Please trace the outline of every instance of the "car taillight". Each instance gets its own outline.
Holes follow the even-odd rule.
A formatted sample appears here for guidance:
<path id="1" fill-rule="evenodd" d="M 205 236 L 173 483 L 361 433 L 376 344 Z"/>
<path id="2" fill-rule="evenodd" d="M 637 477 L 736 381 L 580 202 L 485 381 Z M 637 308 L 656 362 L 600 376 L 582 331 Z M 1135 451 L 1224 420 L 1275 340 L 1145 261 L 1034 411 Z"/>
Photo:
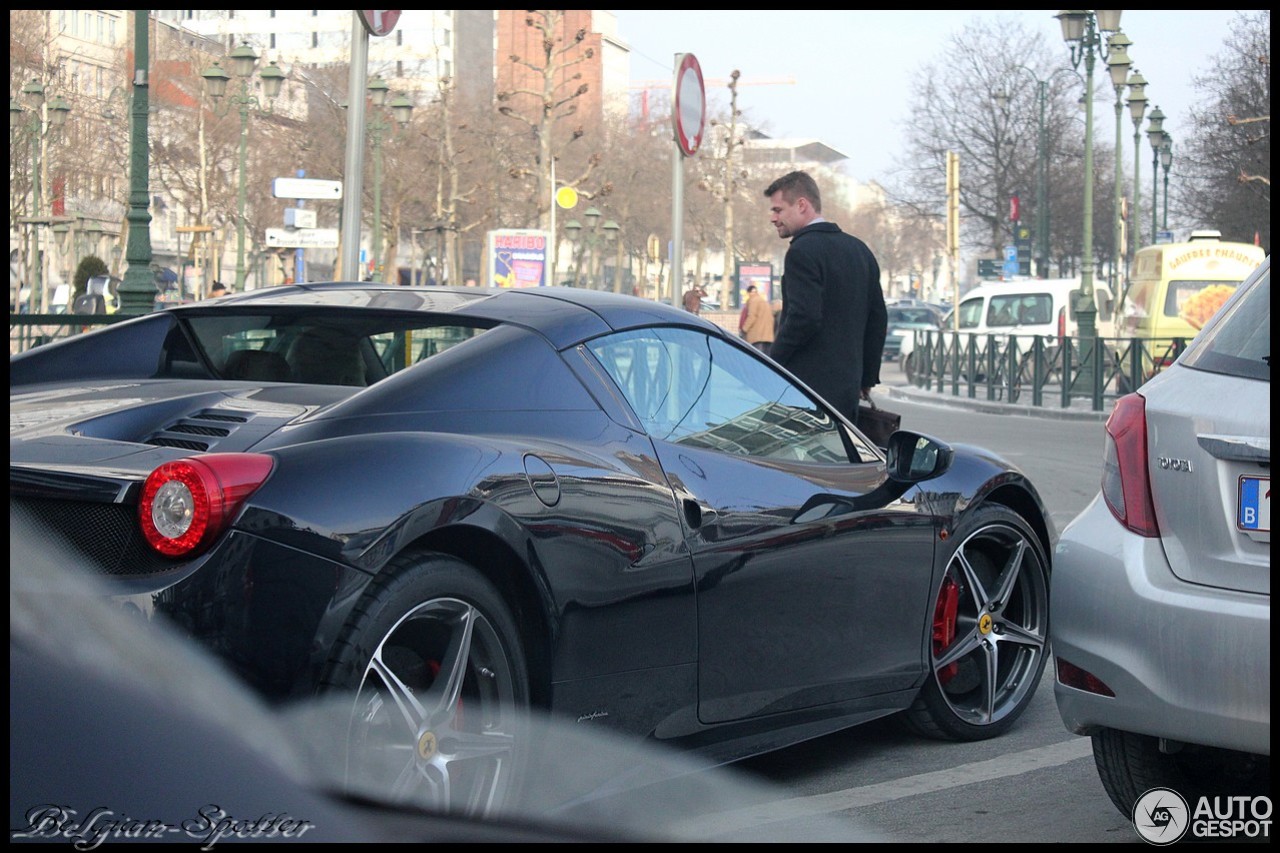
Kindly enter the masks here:
<path id="1" fill-rule="evenodd" d="M 1064 341 L 1067 335 L 1067 310 L 1065 306 L 1059 308 L 1057 319 L 1057 333 L 1060 345 Z"/>
<path id="2" fill-rule="evenodd" d="M 1104 460 L 1101 491 L 1111 514 L 1126 528 L 1144 537 L 1159 537 L 1159 530 L 1154 509 L 1147 464 L 1147 434 L 1145 418 L 1145 400 L 1140 394 L 1129 394 L 1118 399 L 1106 425 Z"/>
<path id="3" fill-rule="evenodd" d="M 264 455 L 241 453 L 223 453 L 195 456 L 162 465 L 153 471 L 144 482 L 138 517 L 146 542 L 157 552 L 171 557 L 192 555 L 208 547 L 221 534 L 242 504 L 265 480 L 272 470 L 273 458 Z"/>

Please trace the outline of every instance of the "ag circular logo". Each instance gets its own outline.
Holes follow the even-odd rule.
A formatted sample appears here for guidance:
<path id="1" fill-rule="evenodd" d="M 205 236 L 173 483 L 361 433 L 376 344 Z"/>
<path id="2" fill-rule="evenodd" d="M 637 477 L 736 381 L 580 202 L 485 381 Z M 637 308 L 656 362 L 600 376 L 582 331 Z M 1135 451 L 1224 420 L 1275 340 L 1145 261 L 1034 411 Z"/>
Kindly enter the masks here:
<path id="1" fill-rule="evenodd" d="M 1137 833 L 1147 842 L 1161 846 L 1174 843 L 1181 839 L 1186 832 L 1190 822 L 1189 810 L 1185 799 L 1175 791 L 1165 788 L 1153 788 L 1144 793 L 1135 803 L 1132 814 L 1132 820 Z"/>

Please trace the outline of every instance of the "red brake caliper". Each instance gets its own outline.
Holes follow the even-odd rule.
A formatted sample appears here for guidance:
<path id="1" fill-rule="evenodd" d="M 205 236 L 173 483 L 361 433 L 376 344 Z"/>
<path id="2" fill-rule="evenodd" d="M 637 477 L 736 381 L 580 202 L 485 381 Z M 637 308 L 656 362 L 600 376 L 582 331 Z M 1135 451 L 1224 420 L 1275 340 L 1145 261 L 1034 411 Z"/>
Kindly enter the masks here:
<path id="1" fill-rule="evenodd" d="M 933 651 L 935 657 L 941 655 L 952 643 L 956 634 L 958 606 L 960 587 L 951 577 L 945 577 L 936 602 L 932 629 Z M 940 685 L 945 685 L 958 673 L 958 662 L 952 662 L 937 670 L 937 677 Z"/>
<path id="2" fill-rule="evenodd" d="M 438 677 L 442 668 L 441 663 L 435 659 L 425 662 L 432 677 L 432 683 Z M 456 726 L 461 727 L 462 709 L 462 698 L 459 696 L 455 712 L 456 719 L 454 720 Z"/>

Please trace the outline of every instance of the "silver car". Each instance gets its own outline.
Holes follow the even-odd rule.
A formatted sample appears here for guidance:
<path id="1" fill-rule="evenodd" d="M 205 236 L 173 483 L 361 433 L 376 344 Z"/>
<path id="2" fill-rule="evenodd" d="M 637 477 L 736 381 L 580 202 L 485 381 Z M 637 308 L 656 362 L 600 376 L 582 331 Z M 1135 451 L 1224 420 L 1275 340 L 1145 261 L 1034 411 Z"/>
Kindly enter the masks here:
<path id="1" fill-rule="evenodd" d="M 1152 788 L 1172 788 L 1194 805 L 1200 796 L 1269 794 L 1270 718 L 1270 298 L 1269 256 L 1202 330 L 1175 364 L 1119 401 L 1107 423 L 1101 492 L 1061 535 L 1053 561 L 1051 642 L 1056 659 L 1055 701 L 1068 731 L 1091 736 L 1097 769 L 1110 799 L 1123 814 L 1131 815 L 1136 800 Z"/>

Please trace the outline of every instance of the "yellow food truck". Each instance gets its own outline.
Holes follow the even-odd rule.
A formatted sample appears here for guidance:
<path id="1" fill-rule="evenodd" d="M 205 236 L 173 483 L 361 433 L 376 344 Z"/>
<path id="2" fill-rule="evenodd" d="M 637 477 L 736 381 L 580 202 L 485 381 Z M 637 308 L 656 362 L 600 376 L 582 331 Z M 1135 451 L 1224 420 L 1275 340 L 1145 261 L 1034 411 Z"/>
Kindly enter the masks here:
<path id="1" fill-rule="evenodd" d="M 1188 242 L 1158 244 L 1138 249 L 1128 285 L 1121 300 L 1116 319 L 1118 371 L 1117 386 L 1120 393 L 1126 393 L 1169 365 L 1240 284 L 1265 258 L 1265 250 L 1253 244 L 1222 241 L 1220 232 L 1213 230 L 1193 231 Z"/>
<path id="2" fill-rule="evenodd" d="M 1252 244 L 1222 241 L 1219 231 L 1194 231 L 1188 242 L 1151 245 L 1138 250 L 1129 284 L 1120 308 L 1117 326 L 1120 336 L 1153 339 L 1185 338 L 1188 342 L 1222 305 L 1235 289 L 1265 258 L 1265 250 Z"/>

